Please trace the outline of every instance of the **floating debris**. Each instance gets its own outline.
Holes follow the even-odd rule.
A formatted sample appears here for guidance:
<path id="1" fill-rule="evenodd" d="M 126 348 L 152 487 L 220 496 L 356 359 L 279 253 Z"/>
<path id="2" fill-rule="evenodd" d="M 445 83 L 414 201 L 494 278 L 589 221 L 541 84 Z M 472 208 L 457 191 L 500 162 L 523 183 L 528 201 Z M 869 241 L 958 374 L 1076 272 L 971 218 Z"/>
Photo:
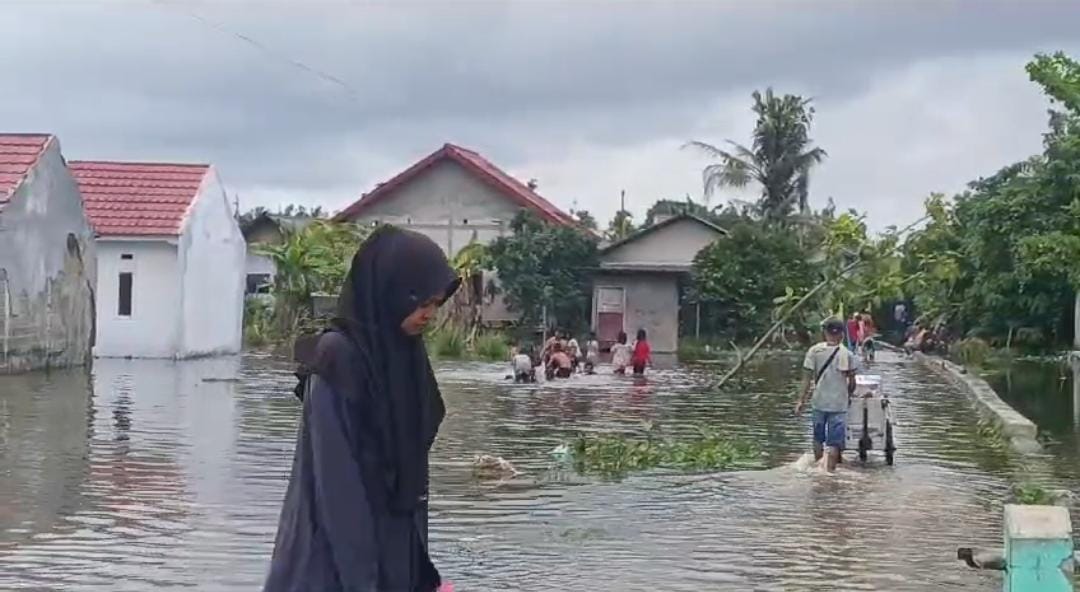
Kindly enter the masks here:
<path id="1" fill-rule="evenodd" d="M 499 456 L 486 455 L 477 455 L 474 459 L 473 464 L 474 474 L 481 478 L 497 478 L 501 479 L 512 478 L 522 474 L 508 461 Z"/>

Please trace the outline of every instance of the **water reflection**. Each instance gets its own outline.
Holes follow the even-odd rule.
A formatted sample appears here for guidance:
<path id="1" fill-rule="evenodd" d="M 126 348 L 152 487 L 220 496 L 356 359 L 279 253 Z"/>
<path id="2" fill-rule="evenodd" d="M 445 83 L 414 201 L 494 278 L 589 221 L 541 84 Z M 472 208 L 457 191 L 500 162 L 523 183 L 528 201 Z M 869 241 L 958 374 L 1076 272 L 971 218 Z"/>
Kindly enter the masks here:
<path id="1" fill-rule="evenodd" d="M 740 391 L 717 393 L 706 387 L 717 378 L 711 367 L 656 369 L 643 380 L 602 373 L 549 384 L 512 385 L 502 365 L 470 363 L 437 367 L 449 411 L 432 456 L 432 543 L 437 562 L 462 590 L 547 589 L 571 591 L 749 589 L 997 590 L 1000 577 L 961 568 L 952 558 L 957 543 L 992 546 L 1000 543 L 1000 501 L 1009 487 L 1010 457 L 978 442 L 975 419 L 967 399 L 908 361 L 884 355 L 877 367 L 896 401 L 902 448 L 892 469 L 878 459 L 866 467 L 848 466 L 832 477 L 793 470 L 787 465 L 809 447 L 808 422 L 790 415 L 799 357 L 767 354 L 746 375 Z M 268 358 L 253 357 L 177 362 L 102 360 L 94 369 L 93 383 L 78 373 L 4 380 L 0 408 L 0 509 L 0 589 L 145 590 L 176 587 L 231 591 L 257 589 L 264 574 L 292 455 L 298 414 L 289 366 Z M 699 475 L 658 471 L 611 483 L 574 475 L 555 465 L 548 452 L 584 430 L 639 432 L 652 422 L 674 437 L 707 425 L 761 444 L 769 470 Z M 510 483 L 480 482 L 472 476 L 471 458 L 482 453 L 505 455 L 527 474 Z"/>

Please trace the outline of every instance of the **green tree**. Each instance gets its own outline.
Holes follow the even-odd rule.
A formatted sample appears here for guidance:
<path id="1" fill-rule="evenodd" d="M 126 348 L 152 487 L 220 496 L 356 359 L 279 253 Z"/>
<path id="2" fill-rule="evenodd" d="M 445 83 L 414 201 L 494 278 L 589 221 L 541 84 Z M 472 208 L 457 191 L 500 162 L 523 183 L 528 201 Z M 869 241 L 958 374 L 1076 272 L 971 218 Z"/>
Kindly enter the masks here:
<path id="1" fill-rule="evenodd" d="M 636 228 L 632 220 L 633 216 L 628 210 L 620 209 L 614 216 L 610 222 L 605 236 L 610 240 L 615 241 L 624 238 L 634 232 Z"/>
<path id="2" fill-rule="evenodd" d="M 1008 166 L 989 177 L 972 182 L 967 191 L 955 197 L 951 206 L 938 197 L 926 202 L 931 222 L 905 243 L 905 268 L 918 274 L 910 289 L 919 308 L 949 322 L 955 332 L 992 338 L 1001 343 L 1012 344 L 1015 338 L 1045 347 L 1069 339 L 1074 298 L 1080 282 L 1080 182 L 1080 69 L 1075 61 L 1060 53 L 1051 56 L 1039 55 L 1026 67 L 1029 74 L 1066 111 L 1052 112 L 1042 154 Z"/>
<path id="3" fill-rule="evenodd" d="M 814 284 L 816 276 L 814 268 L 806 259 L 805 254 L 791 234 L 778 228 L 758 223 L 736 225 L 727 237 L 716 241 L 697 254 L 692 269 L 691 299 L 705 304 L 709 314 L 702 320 L 709 333 L 726 335 L 738 341 L 753 338 L 768 326 L 777 299 L 787 295 L 804 293 Z"/>
<path id="4" fill-rule="evenodd" d="M 795 95 L 776 96 L 770 87 L 764 94 L 755 91 L 752 96 L 754 101 L 753 110 L 757 117 L 750 148 L 729 140 L 730 148 L 726 150 L 704 142 L 694 141 L 687 144 L 720 161 L 702 170 L 706 199 L 718 189 L 726 187 L 742 188 L 755 181 L 761 187 L 761 196 L 756 205 L 757 214 L 771 222 L 784 221 L 792 212 L 806 212 L 808 208 L 810 170 L 825 159 L 826 151 L 813 145 L 809 135 L 814 113 L 811 100 Z"/>
<path id="5" fill-rule="evenodd" d="M 525 327 L 535 327 L 543 318 L 546 309 L 548 317 L 563 326 L 578 329 L 587 326 L 591 301 L 591 272 L 598 264 L 597 241 L 595 237 L 578 229 L 544 222 L 530 212 L 522 211 L 511 223 L 513 234 L 496 239 L 488 247 L 492 265 L 498 274 L 508 306 L 522 315 L 522 322 Z"/>
<path id="6" fill-rule="evenodd" d="M 703 204 L 695 202 L 688 196 L 683 200 L 677 200 L 661 199 L 654 203 L 647 211 L 643 226 L 647 227 L 655 223 L 658 217 L 665 216 L 671 216 L 683 214 L 690 214 L 708 221 L 715 222 L 713 211 Z"/>
<path id="7" fill-rule="evenodd" d="M 594 231 L 598 230 L 598 223 L 594 216 L 589 211 L 582 209 L 577 210 L 571 210 L 571 214 L 578 222 L 583 227 Z"/>

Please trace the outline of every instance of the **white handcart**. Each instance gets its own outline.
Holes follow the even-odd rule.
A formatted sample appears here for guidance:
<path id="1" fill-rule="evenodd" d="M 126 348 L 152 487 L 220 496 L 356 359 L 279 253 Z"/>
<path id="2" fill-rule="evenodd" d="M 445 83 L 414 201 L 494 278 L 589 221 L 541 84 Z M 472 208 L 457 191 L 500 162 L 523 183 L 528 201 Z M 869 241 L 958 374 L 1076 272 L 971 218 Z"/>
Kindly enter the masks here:
<path id="1" fill-rule="evenodd" d="M 856 450 L 861 461 L 866 461 L 870 450 L 883 450 L 888 465 L 893 465 L 896 447 L 892 409 L 889 398 L 882 388 L 881 377 L 877 375 L 856 375 L 856 388 L 849 404 L 846 423 L 846 450 Z"/>

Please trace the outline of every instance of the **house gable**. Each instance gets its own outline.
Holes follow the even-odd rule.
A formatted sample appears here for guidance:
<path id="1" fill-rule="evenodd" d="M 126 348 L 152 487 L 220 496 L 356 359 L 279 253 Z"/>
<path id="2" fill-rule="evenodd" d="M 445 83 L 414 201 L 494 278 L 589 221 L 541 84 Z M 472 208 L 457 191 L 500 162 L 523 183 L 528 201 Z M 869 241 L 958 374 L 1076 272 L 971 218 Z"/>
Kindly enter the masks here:
<path id="1" fill-rule="evenodd" d="M 503 205 L 502 210 L 515 213 L 522 208 L 531 210 L 550 222 L 561 224 L 574 224 L 573 219 L 527 186 L 503 171 L 476 152 L 451 144 L 447 144 L 364 196 L 334 217 L 339 220 L 367 220 L 390 216 L 409 218 L 409 213 L 422 212 L 425 216 L 433 212 L 425 205 L 413 202 L 406 205 L 378 207 L 386 202 L 402 201 L 404 195 L 414 195 L 438 202 L 445 209 L 450 206 L 465 207 L 475 202 L 490 202 L 493 195 L 513 206 Z M 482 207 L 466 213 L 476 218 L 485 214 L 488 208 Z M 430 186 L 404 190 L 426 177 Z M 469 217 L 463 213 L 454 217 L 463 220 Z M 431 178 L 445 177 L 439 182 L 432 183 Z M 445 216 L 436 219 L 440 221 L 449 219 Z"/>
<path id="2" fill-rule="evenodd" d="M 24 181 L 31 169 L 41 157 L 50 143 L 52 136 L 45 134 L 0 134 L 0 212 L 11 199 L 19 185 Z"/>
<path id="3" fill-rule="evenodd" d="M 622 241 L 609 246 L 601 253 L 601 269 L 655 269 L 661 271 L 684 271 L 689 269 L 697 253 L 717 239 L 726 235 L 726 231 L 716 226 L 692 216 L 681 215 L 644 229 Z"/>

